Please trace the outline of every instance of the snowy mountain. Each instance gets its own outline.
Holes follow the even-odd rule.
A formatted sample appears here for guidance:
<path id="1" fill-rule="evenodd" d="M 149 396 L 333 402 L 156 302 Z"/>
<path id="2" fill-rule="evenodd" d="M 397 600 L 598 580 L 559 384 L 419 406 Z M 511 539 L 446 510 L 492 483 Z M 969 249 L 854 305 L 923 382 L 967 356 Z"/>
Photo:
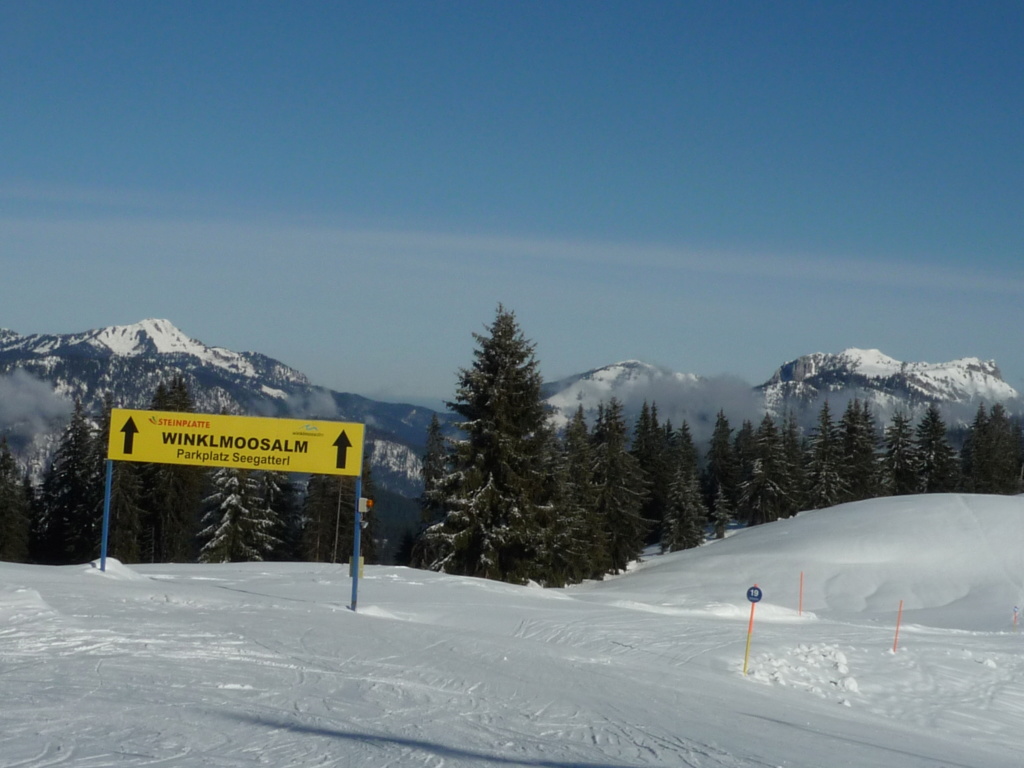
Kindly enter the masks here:
<path id="1" fill-rule="evenodd" d="M 638 409 L 646 402 L 674 401 L 691 393 L 698 387 L 703 379 L 693 374 L 678 373 L 635 360 L 628 360 L 549 383 L 544 386 L 542 393 L 553 412 L 553 422 L 560 427 L 565 426 L 581 406 L 588 421 L 592 423 L 601 404 L 607 404 L 614 396 L 628 413 Z"/>
<path id="2" fill-rule="evenodd" d="M 148 319 L 135 324 L 97 329 L 82 333 L 21 335 L 0 328 L 0 372 L 5 400 L 22 403 L 19 408 L 0 409 L 0 433 L 17 432 L 18 423 L 30 424 L 37 433 L 40 419 L 30 411 L 44 409 L 38 382 L 52 386 L 52 395 L 67 402 L 81 400 L 88 413 L 99 414 L 108 396 L 118 408 L 148 408 L 158 385 L 177 373 L 184 376 L 199 412 L 328 419 L 366 423 L 371 466 L 377 486 L 412 496 L 419 494 L 419 455 L 433 411 L 408 405 L 389 404 L 312 385 L 305 375 L 274 359 L 255 352 L 237 352 L 205 344 L 184 334 L 168 320 Z M 29 462 L 48 450 L 53 436 L 36 435 L 30 445 L 11 440 Z M 62 425 L 54 422 L 50 430 L 59 430 Z"/>
<path id="3" fill-rule="evenodd" d="M 901 410 L 916 415 L 933 403 L 971 416 L 979 403 L 1012 403 L 1020 398 L 1016 390 L 1004 381 L 994 361 L 983 361 L 977 358 L 965 358 L 945 363 L 901 362 L 878 351 L 852 348 L 838 354 L 810 354 L 782 365 L 760 389 L 764 392 L 766 406 L 778 413 L 788 407 L 804 408 L 831 394 L 854 395 L 872 404 L 876 411 L 886 414 Z"/>
<path id="4" fill-rule="evenodd" d="M 617 363 L 547 384 L 542 392 L 558 426 L 564 426 L 581 405 L 591 425 L 600 404 L 615 398 L 622 402 L 627 419 L 634 419 L 644 402 L 657 405 L 659 417 L 678 425 L 685 419 L 700 437 L 722 409 L 734 425 L 748 418 L 756 423 L 767 411 L 779 415 L 791 408 L 809 425 L 816 416 L 823 397 L 831 397 L 834 412 L 840 412 L 853 396 L 870 403 L 876 416 L 887 421 L 896 410 L 918 417 L 931 403 L 937 403 L 951 422 L 971 420 L 980 402 L 1003 404 L 1016 413 L 1021 410 L 1019 393 L 1003 380 L 996 363 L 971 357 L 944 363 L 900 362 L 876 350 L 849 349 L 839 354 L 809 354 L 780 366 L 767 382 L 755 387 L 730 377 L 709 377 L 675 372 L 634 360 Z"/>

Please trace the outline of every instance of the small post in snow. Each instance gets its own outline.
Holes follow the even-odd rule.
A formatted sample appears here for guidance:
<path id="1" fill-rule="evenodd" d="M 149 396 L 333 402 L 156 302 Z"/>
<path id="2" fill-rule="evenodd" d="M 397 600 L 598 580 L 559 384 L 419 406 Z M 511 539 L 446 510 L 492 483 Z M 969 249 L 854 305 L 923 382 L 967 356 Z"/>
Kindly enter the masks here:
<path id="1" fill-rule="evenodd" d="M 761 600 L 764 592 L 755 584 L 747 590 L 747 599 L 751 602 L 751 607 L 746 644 L 746 648 L 743 667 L 743 675 L 747 676 L 748 662 L 753 628 L 755 607 L 757 602 Z"/>
<path id="2" fill-rule="evenodd" d="M 900 600 L 897 619 L 896 626 L 895 637 L 893 647 L 893 653 L 895 654 L 897 651 L 898 640 L 902 614 L 903 608 L 903 600 Z"/>
<path id="3" fill-rule="evenodd" d="M 356 612 L 357 608 L 358 579 L 359 577 L 358 567 L 361 545 L 361 512 L 360 508 L 361 494 L 361 477 L 356 477 L 356 498 L 354 523 L 353 550 L 351 573 L 352 581 L 351 610 Z"/>
<path id="4" fill-rule="evenodd" d="M 362 498 L 361 492 L 362 488 L 362 477 L 357 475 L 356 482 L 353 546 L 353 552 L 351 564 L 352 590 L 350 610 L 357 611 L 357 603 L 358 587 L 360 564 L 362 513 L 369 510 L 372 503 L 367 499 Z"/>
<path id="5" fill-rule="evenodd" d="M 101 543 L 100 568 L 101 572 L 105 572 L 108 544 L 110 510 L 112 486 L 112 473 L 113 461 L 107 458 L 106 465 L 104 508 L 102 522 Z"/>

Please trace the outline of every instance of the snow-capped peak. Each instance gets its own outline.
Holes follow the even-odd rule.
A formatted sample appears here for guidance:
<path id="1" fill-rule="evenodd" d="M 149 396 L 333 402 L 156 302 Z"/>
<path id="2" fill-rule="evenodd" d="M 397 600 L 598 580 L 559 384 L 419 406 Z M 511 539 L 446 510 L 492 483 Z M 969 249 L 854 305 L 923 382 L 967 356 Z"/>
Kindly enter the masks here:
<path id="1" fill-rule="evenodd" d="M 637 360 L 626 360 L 558 381 L 546 386 L 548 404 L 554 410 L 553 421 L 557 426 L 565 425 L 581 405 L 587 415 L 592 415 L 602 403 L 607 404 L 612 397 L 629 406 L 636 400 L 657 400 L 658 393 L 666 397 L 668 393 L 696 385 L 701 378 L 693 374 L 678 373 Z"/>
<path id="2" fill-rule="evenodd" d="M 146 319 L 134 324 L 108 327 L 94 332 L 90 341 L 93 345 L 104 347 L 119 356 L 132 356 L 153 351 L 163 354 L 183 353 L 203 357 L 211 348 L 187 336 L 169 321 L 164 319 Z"/>
<path id="3" fill-rule="evenodd" d="M 870 349 L 848 348 L 839 357 L 846 361 L 851 369 L 862 375 L 874 378 L 890 376 L 900 372 L 903 364 L 899 361 L 883 353 L 877 349 Z"/>

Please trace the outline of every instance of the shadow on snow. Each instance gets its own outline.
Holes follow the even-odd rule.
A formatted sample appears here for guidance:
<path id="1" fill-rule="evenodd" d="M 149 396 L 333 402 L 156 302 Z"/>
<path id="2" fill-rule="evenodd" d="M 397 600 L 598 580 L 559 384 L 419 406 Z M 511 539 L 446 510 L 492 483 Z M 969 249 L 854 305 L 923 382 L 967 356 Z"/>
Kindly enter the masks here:
<path id="1" fill-rule="evenodd" d="M 445 758 L 508 766 L 531 766 L 537 768 L 631 768 L 626 764 L 597 763 L 509 757 L 478 752 L 418 739 L 365 733 L 313 726 L 242 713 L 219 713 L 223 717 L 305 735 L 312 735 L 382 747 L 395 746 L 418 750 Z"/>

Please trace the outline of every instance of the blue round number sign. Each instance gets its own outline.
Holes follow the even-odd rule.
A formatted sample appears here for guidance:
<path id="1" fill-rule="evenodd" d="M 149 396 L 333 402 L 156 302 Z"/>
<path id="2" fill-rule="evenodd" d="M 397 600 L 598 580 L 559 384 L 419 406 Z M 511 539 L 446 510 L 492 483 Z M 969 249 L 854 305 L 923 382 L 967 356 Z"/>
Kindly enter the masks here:
<path id="1" fill-rule="evenodd" d="M 747 591 L 747 598 L 750 602 L 755 603 L 761 600 L 763 595 L 762 591 L 757 585 L 750 587 Z"/>

